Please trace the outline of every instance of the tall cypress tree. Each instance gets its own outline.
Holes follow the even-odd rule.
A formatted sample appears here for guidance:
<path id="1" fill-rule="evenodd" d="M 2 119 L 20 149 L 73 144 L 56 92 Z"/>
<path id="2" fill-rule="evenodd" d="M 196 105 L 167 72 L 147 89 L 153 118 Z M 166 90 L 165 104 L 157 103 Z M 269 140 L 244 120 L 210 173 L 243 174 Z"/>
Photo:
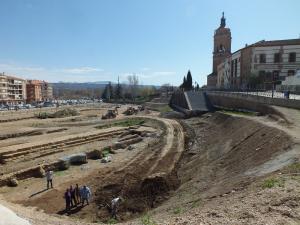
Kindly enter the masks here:
<path id="1" fill-rule="evenodd" d="M 122 96 L 122 87 L 120 83 L 119 82 L 119 76 L 118 78 L 118 82 L 116 87 L 115 88 L 115 97 L 116 99 L 120 99 Z"/>
<path id="2" fill-rule="evenodd" d="M 187 86 L 187 81 L 185 75 L 183 81 L 182 86 L 183 90 L 185 90 Z"/>
<path id="3" fill-rule="evenodd" d="M 192 76 L 190 71 L 189 69 L 186 77 L 186 90 L 192 90 L 193 88 L 193 83 Z"/>
<path id="4" fill-rule="evenodd" d="M 105 87 L 105 88 L 102 94 L 102 99 L 104 99 L 108 101 L 110 101 L 113 97 L 113 88 L 111 84 L 111 82 L 109 82 Z"/>

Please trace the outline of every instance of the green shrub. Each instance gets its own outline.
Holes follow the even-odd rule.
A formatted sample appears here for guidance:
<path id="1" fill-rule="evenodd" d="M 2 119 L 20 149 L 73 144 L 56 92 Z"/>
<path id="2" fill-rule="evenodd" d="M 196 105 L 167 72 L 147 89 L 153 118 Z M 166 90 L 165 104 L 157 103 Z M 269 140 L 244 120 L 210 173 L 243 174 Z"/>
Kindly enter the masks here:
<path id="1" fill-rule="evenodd" d="M 294 163 L 286 167 L 284 170 L 285 173 L 300 173 L 300 163 L 298 162 L 296 163 Z"/>
<path id="2" fill-rule="evenodd" d="M 182 208 L 181 207 L 177 207 L 173 209 L 173 213 L 176 214 L 178 214 L 182 213 Z"/>
<path id="3" fill-rule="evenodd" d="M 111 148 L 109 147 L 105 147 L 102 151 L 102 156 L 104 157 L 108 156 L 111 150 Z"/>
<path id="4" fill-rule="evenodd" d="M 60 110 L 54 113 L 42 112 L 41 112 L 37 114 L 35 114 L 35 117 L 40 119 L 55 118 L 60 118 L 72 116 L 76 116 L 80 114 L 79 113 L 77 110 L 73 109 L 71 109 L 67 108 L 67 109 Z"/>
<path id="5" fill-rule="evenodd" d="M 60 110 L 56 112 L 51 115 L 53 119 L 54 118 L 60 118 L 72 116 L 76 116 L 80 114 L 79 113 L 77 110 L 68 108 L 66 109 Z"/>
<path id="6" fill-rule="evenodd" d="M 105 223 L 110 224 L 117 224 L 118 222 L 116 219 L 112 218 L 111 218 Z"/>
<path id="7" fill-rule="evenodd" d="M 160 107 L 159 106 L 157 110 L 162 113 L 172 112 L 173 111 L 172 107 L 171 109 L 169 105 L 165 105 L 167 106 Z"/>
<path id="8" fill-rule="evenodd" d="M 147 215 L 144 215 L 141 219 L 142 224 L 145 225 L 157 225 L 157 223 L 151 219 L 149 215 L 145 214 Z"/>
<path id="9" fill-rule="evenodd" d="M 50 117 L 50 113 L 45 112 L 41 112 L 37 114 L 35 114 L 36 119 L 37 118 L 42 119 L 46 119 Z"/>
<path id="10" fill-rule="evenodd" d="M 271 178 L 264 180 L 262 184 L 262 188 L 272 188 L 277 186 L 279 187 L 283 187 L 284 185 L 284 181 L 280 179 L 276 178 Z"/>
<path id="11" fill-rule="evenodd" d="M 192 206 L 190 207 L 195 208 L 196 208 L 200 207 L 201 204 L 201 200 L 199 199 L 197 200 L 192 202 Z"/>

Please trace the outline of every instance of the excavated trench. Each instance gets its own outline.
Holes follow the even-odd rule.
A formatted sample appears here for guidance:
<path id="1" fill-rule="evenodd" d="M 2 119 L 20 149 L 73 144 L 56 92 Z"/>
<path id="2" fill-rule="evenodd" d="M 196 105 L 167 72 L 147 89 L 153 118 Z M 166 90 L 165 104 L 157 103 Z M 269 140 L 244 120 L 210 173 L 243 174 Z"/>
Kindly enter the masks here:
<path id="1" fill-rule="evenodd" d="M 248 172 L 291 150 L 293 146 L 291 138 L 284 132 L 244 118 L 231 116 L 221 113 L 212 113 L 178 122 L 174 120 L 164 119 L 158 119 L 159 126 L 163 128 L 163 132 L 130 160 L 125 163 L 113 168 L 107 168 L 93 173 L 77 182 L 85 183 L 89 185 L 93 193 L 93 199 L 90 206 L 73 210 L 69 216 L 89 222 L 108 222 L 110 218 L 109 205 L 112 198 L 120 195 L 123 200 L 118 212 L 118 221 L 125 221 L 135 218 L 149 210 L 175 204 L 187 204 L 198 199 L 211 198 L 235 190 L 241 190 L 257 178 L 254 174 L 250 176 Z M 32 200 L 19 202 L 27 206 L 35 206 L 50 214 L 64 214 L 62 198 L 64 188 L 73 183 L 74 181 L 65 183 L 63 188 L 54 190 Z M 178 196 L 185 196 L 182 201 Z M 284 162 L 281 166 L 285 166 Z"/>
<path id="2" fill-rule="evenodd" d="M 147 118 L 150 122 L 151 126 L 155 127 L 160 131 L 157 133 L 153 133 L 154 137 L 131 159 L 117 166 L 110 168 L 109 167 L 94 171 L 86 177 L 64 183 L 61 187 L 52 190 L 45 193 L 39 197 L 17 202 L 27 206 L 34 206 L 39 208 L 50 214 L 66 214 L 62 197 L 66 187 L 74 183 L 86 184 L 90 187 L 93 193 L 93 198 L 90 206 L 73 208 L 69 216 L 91 222 L 99 221 L 106 222 L 110 219 L 109 205 L 113 197 L 120 196 L 124 199 L 118 211 L 118 216 L 120 221 L 124 221 L 131 219 L 148 210 L 155 208 L 168 198 L 170 194 L 179 187 L 179 181 L 177 175 L 177 165 L 184 150 L 184 134 L 181 125 L 176 121 L 167 119 L 151 118 Z M 120 135 L 122 141 L 127 142 L 127 139 Z"/>

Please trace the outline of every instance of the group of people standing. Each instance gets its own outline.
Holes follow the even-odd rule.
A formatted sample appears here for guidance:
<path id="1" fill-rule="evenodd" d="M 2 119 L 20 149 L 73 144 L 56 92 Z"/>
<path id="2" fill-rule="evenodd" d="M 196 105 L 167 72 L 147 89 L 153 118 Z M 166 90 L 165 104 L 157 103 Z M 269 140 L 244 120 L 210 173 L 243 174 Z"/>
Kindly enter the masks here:
<path id="1" fill-rule="evenodd" d="M 70 188 L 67 188 L 64 194 L 64 196 L 66 204 L 66 212 L 69 212 L 71 208 L 76 207 L 77 207 L 80 203 L 83 207 L 85 202 L 89 205 L 89 200 L 91 197 L 91 192 L 90 188 L 85 185 L 83 187 L 79 187 L 78 183 L 73 189 L 72 185 L 71 184 Z"/>
<path id="2" fill-rule="evenodd" d="M 89 187 L 85 185 L 81 188 L 77 183 L 74 188 L 72 185 L 68 188 L 66 190 L 64 194 L 64 197 L 66 206 L 65 210 L 66 212 L 70 212 L 71 208 L 78 207 L 76 206 L 81 205 L 82 208 L 86 202 L 87 205 L 89 205 L 89 201 L 92 195 L 91 191 Z M 112 218 L 117 219 L 117 216 L 119 205 L 122 201 L 122 197 L 114 197 L 112 200 L 110 205 L 108 205 L 111 215 Z M 52 188 L 53 188 L 53 171 L 49 170 L 47 172 L 46 170 L 47 189 Z"/>
<path id="3" fill-rule="evenodd" d="M 76 207 L 80 204 L 82 205 L 80 206 L 84 206 L 85 202 L 89 205 L 89 200 L 91 197 L 91 192 L 90 188 L 85 185 L 83 187 L 79 187 L 79 186 L 77 183 L 75 187 L 71 186 L 65 190 L 64 197 L 66 205 L 66 212 L 69 212 L 71 208 Z M 53 188 L 53 172 L 52 170 L 48 170 L 46 171 L 47 189 L 49 189 L 50 187 Z"/>

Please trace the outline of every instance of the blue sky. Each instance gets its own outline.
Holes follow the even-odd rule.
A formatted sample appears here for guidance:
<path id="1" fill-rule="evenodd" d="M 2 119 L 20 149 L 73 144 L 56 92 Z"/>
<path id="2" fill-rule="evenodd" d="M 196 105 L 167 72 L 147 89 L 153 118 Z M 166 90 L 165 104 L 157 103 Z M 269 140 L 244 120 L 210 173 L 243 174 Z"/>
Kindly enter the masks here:
<path id="1" fill-rule="evenodd" d="M 26 0 L 0 0 L 0 71 L 27 78 L 44 79 L 52 82 L 61 81 L 78 82 L 110 80 L 116 82 L 119 75 L 121 81 L 125 82 L 128 74 L 136 73 L 143 84 L 156 84 L 170 83 L 178 86 L 189 68 L 195 80 L 202 85 L 206 83 L 206 75 L 211 72 L 212 60 L 213 32 L 219 25 L 222 11 L 225 11 L 227 26 L 231 28 L 232 36 L 232 52 L 248 44 L 261 40 L 288 39 L 299 38 L 300 32 L 300 0 L 233 0 L 229 1 L 215 0 L 206 1 L 194 0 Z"/>

